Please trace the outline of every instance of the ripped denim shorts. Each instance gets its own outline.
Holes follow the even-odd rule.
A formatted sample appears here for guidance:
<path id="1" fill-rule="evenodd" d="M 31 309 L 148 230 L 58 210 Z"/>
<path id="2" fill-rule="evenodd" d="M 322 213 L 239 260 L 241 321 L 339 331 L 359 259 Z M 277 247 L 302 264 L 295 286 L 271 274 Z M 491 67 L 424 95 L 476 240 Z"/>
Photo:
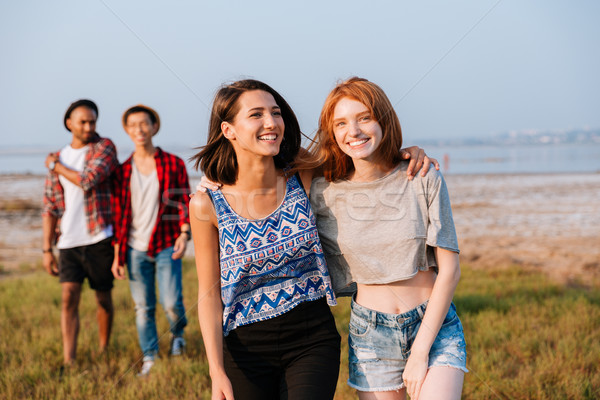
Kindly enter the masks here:
<path id="1" fill-rule="evenodd" d="M 352 309 L 349 327 L 349 374 L 348 385 L 360 391 L 373 392 L 398 390 L 404 387 L 402 376 L 413 343 L 420 326 L 427 306 L 426 302 L 403 314 L 393 314 L 377 312 L 357 304 L 353 297 L 351 305 Z M 439 366 L 453 367 L 468 373 L 466 366 L 466 347 L 462 325 L 456 313 L 456 308 L 452 303 L 429 353 L 429 368 Z"/>

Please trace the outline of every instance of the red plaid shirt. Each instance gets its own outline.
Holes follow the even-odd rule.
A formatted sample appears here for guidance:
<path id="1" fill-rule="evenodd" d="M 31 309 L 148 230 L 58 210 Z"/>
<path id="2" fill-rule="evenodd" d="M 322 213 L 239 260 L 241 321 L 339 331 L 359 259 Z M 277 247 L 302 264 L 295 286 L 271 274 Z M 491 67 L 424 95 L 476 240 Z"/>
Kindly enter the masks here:
<path id="1" fill-rule="evenodd" d="M 111 203 L 111 187 L 110 178 L 111 174 L 119 165 L 115 146 L 110 139 L 102 138 L 97 134 L 88 145 L 89 149 L 85 157 L 84 169 L 80 172 L 81 186 L 84 193 L 84 204 L 87 227 L 90 235 L 95 235 L 112 224 Z M 45 181 L 43 215 L 52 215 L 60 219 L 65 211 L 64 190 L 58 179 L 58 175 L 50 170 Z M 61 227 L 59 222 L 56 227 Z"/>
<path id="2" fill-rule="evenodd" d="M 190 190 L 188 176 L 184 162 L 178 157 L 157 148 L 154 155 L 159 183 L 159 207 L 157 220 L 150 238 L 147 254 L 153 256 L 164 249 L 174 245 L 175 241 L 180 234 L 182 225 L 189 222 L 188 208 Z M 126 252 L 132 218 L 130 183 L 132 171 L 132 156 L 118 168 L 113 181 L 113 202 L 115 229 L 115 239 L 119 246 L 119 265 L 124 265 L 126 261 Z"/>

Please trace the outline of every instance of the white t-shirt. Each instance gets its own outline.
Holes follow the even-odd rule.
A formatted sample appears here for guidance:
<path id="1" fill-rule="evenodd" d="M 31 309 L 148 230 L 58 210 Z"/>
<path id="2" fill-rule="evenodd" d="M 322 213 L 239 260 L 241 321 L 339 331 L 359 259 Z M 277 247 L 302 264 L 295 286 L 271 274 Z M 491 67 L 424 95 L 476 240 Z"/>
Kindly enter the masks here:
<path id="1" fill-rule="evenodd" d="M 131 199 L 132 218 L 128 241 L 129 246 L 138 251 L 147 251 L 152 233 L 156 224 L 159 208 L 159 183 L 156 169 L 148 175 L 142 174 L 137 168 L 134 161 L 132 159 L 132 171 L 130 183 Z"/>
<path id="2" fill-rule="evenodd" d="M 84 193 L 81 187 L 77 186 L 61 175 L 59 175 L 59 180 L 63 188 L 65 204 L 65 210 L 60 222 L 60 229 L 61 233 L 57 245 L 57 249 L 65 249 L 94 244 L 113 235 L 112 226 L 108 226 L 102 231 L 95 235 L 90 235 L 87 228 L 84 200 Z M 60 152 L 59 158 L 61 163 L 68 168 L 77 171 L 83 171 L 85 163 L 85 158 L 90 146 L 85 146 L 75 150 L 71 145 L 67 145 Z"/>

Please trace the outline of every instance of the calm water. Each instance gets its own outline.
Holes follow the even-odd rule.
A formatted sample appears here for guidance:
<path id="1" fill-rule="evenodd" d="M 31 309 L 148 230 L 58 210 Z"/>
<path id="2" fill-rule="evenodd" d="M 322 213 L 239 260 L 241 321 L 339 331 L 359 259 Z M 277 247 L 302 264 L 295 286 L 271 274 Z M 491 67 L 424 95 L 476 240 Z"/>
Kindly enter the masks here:
<path id="1" fill-rule="evenodd" d="M 448 160 L 446 174 L 483 174 L 534 173 L 587 172 L 600 172 L 600 144 L 574 145 L 538 145 L 495 147 L 489 146 L 468 146 L 426 147 L 426 152 L 439 160 L 444 171 L 444 155 L 448 155 Z M 28 173 L 41 174 L 45 173 L 44 162 L 47 153 L 54 149 L 33 149 L 29 148 L 13 149 L 0 149 L 0 173 Z M 175 153 L 185 160 L 194 153 L 194 150 L 183 148 L 172 148 L 164 147 L 164 150 Z M 119 152 L 119 157 L 122 161 L 129 156 L 130 150 Z M 188 170 L 193 176 L 191 165 L 188 163 Z"/>
<path id="2" fill-rule="evenodd" d="M 600 144 L 572 144 L 566 145 L 528 145 L 499 147 L 485 146 L 439 147 L 425 148 L 428 154 L 438 159 L 443 170 L 448 174 L 484 174 L 539 173 L 584 172 L 600 172 Z M 445 167 L 444 155 L 448 156 L 448 162 Z"/>

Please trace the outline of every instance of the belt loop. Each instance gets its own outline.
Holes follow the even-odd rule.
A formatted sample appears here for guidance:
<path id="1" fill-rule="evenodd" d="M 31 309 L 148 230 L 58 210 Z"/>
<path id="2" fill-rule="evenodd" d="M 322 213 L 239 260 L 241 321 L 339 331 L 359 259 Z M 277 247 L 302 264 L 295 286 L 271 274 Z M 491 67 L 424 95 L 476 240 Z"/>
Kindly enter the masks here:
<path id="1" fill-rule="evenodd" d="M 370 310 L 371 318 L 372 327 L 375 329 L 377 328 L 377 312 L 374 310 Z"/>
<path id="2" fill-rule="evenodd" d="M 426 301 L 420 305 L 418 309 L 419 313 L 420 319 L 422 319 L 424 315 L 428 304 L 428 300 Z"/>

